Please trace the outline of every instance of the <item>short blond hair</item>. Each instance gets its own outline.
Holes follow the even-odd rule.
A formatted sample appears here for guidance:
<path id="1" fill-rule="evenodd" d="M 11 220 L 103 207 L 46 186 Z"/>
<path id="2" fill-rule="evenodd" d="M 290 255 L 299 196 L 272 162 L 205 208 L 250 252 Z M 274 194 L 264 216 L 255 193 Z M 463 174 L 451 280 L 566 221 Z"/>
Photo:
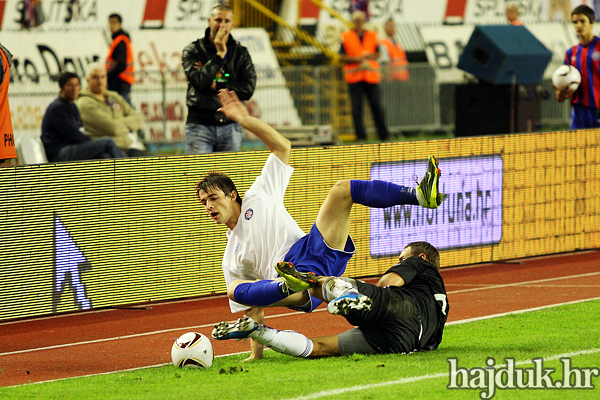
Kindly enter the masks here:
<path id="1" fill-rule="evenodd" d="M 357 19 L 361 19 L 366 22 L 367 20 L 367 16 L 365 12 L 358 10 L 356 11 L 354 11 L 351 15 L 352 22 L 356 21 Z"/>
<path id="2" fill-rule="evenodd" d="M 106 66 L 104 63 L 98 62 L 94 62 L 89 64 L 88 64 L 86 68 L 86 79 L 89 79 L 92 74 L 94 71 L 102 69 L 102 70 L 106 71 Z"/>

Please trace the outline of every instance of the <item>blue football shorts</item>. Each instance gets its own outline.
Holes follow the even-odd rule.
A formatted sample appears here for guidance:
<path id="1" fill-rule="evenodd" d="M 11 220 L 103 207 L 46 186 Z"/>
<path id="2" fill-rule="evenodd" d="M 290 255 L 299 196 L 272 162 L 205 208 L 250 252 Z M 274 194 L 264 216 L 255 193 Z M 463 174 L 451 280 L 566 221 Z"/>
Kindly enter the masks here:
<path id="1" fill-rule="evenodd" d="M 339 250 L 333 249 L 325 243 L 315 223 L 312 227 L 309 233 L 297 241 L 290 249 L 283 260 L 292 263 L 299 272 L 313 272 L 318 276 L 341 276 L 345 271 L 348 262 L 355 252 L 355 246 L 352 238 L 348 236 L 344 250 Z M 323 302 L 311 296 L 311 305 L 310 310 L 301 308 L 304 311 L 310 312 Z"/>

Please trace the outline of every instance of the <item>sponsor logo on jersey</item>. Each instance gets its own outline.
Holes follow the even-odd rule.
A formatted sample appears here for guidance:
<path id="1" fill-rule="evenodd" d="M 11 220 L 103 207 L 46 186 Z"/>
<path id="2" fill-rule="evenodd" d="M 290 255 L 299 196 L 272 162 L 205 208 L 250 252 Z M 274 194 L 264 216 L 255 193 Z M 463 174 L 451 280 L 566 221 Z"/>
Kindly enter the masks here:
<path id="1" fill-rule="evenodd" d="M 246 220 L 250 220 L 253 216 L 253 212 L 254 213 L 252 209 L 250 208 L 245 211 L 245 218 Z"/>

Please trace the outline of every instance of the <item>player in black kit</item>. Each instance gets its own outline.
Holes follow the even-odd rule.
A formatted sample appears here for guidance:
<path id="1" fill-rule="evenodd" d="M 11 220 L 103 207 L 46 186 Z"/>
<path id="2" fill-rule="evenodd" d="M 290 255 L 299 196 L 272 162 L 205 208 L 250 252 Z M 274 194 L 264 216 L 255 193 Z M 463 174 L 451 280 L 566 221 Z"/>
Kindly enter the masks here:
<path id="1" fill-rule="evenodd" d="M 295 331 L 281 331 L 258 323 L 246 316 L 230 323 L 222 322 L 213 329 L 213 337 L 217 339 L 238 339 L 250 337 L 276 351 L 293 356 L 310 358 L 345 355 L 357 353 L 364 354 L 408 353 L 416 351 L 436 350 L 440 343 L 449 308 L 444 283 L 439 271 L 440 259 L 438 249 L 426 242 L 415 242 L 406 246 L 399 257 L 399 263 L 390 268 L 375 285 L 352 279 L 332 277 L 315 277 L 298 271 L 289 263 L 278 263 L 277 269 L 292 290 L 298 291 L 310 288 L 311 294 L 327 302 L 329 313 L 344 316 L 355 328 L 337 335 L 310 339 Z"/>

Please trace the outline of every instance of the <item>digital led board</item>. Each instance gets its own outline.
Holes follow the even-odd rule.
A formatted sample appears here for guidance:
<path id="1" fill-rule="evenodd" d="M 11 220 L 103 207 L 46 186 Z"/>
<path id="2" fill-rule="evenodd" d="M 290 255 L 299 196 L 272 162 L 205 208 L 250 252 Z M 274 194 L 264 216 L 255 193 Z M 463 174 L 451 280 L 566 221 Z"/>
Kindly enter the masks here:
<path id="1" fill-rule="evenodd" d="M 440 181 L 440 191 L 448 196 L 438 209 L 431 209 L 410 205 L 401 205 L 383 209 L 371 208 L 370 213 L 370 248 L 371 256 L 375 257 L 399 254 L 407 243 L 418 241 L 428 241 L 440 250 L 463 247 L 485 245 L 499 242 L 502 236 L 502 197 L 503 163 L 501 155 L 490 155 L 439 160 L 442 173 Z M 426 170 L 426 160 L 414 160 L 405 162 L 373 163 L 370 172 L 371 180 L 381 180 L 399 183 L 399 179 L 409 176 L 422 176 Z"/>

